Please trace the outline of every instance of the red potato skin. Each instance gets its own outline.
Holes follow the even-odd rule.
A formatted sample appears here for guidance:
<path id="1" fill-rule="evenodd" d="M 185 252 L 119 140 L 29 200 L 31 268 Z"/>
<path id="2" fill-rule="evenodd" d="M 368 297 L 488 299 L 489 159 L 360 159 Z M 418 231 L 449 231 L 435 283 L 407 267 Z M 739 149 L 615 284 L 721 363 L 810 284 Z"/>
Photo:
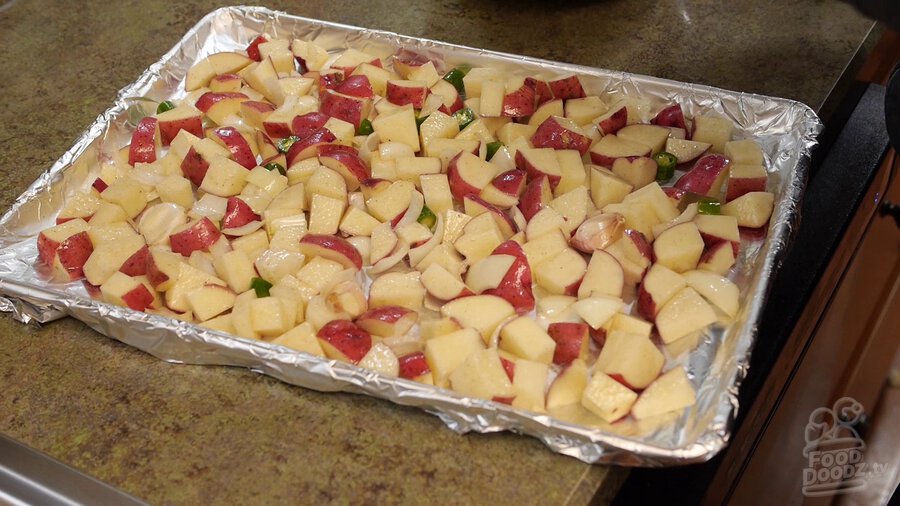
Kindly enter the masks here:
<path id="1" fill-rule="evenodd" d="M 638 155 L 633 156 L 617 157 L 611 157 L 600 154 L 595 152 L 591 152 L 590 155 L 591 162 L 602 167 L 611 168 L 617 159 L 623 158 L 630 162 L 642 157 Z"/>
<path id="2" fill-rule="evenodd" d="M 596 329 L 590 328 L 589 333 L 591 338 L 597 346 L 599 350 L 602 350 L 606 340 L 606 329 L 602 327 Z"/>
<path id="3" fill-rule="evenodd" d="M 427 363 L 424 353 L 420 352 L 415 352 L 403 356 L 399 358 L 399 377 L 406 379 L 413 379 L 429 373 L 431 370 Z"/>
<path id="4" fill-rule="evenodd" d="M 589 338 L 589 327 L 586 323 L 564 322 L 555 322 L 548 325 L 547 333 L 556 343 L 553 359 L 553 363 L 557 365 L 567 365 L 579 357 L 582 347 L 582 343 Z"/>
<path id="5" fill-rule="evenodd" d="M 270 121 L 267 119 L 263 121 L 263 128 L 267 136 L 274 139 L 282 139 L 292 135 L 291 125 L 286 121 Z"/>
<path id="6" fill-rule="evenodd" d="M 161 285 L 170 279 L 168 275 L 160 269 L 155 262 L 152 254 L 148 254 L 146 261 L 146 275 L 149 283 L 156 289 Z"/>
<path id="7" fill-rule="evenodd" d="M 96 299 L 101 298 L 102 294 L 99 286 L 91 284 L 86 280 L 82 280 L 82 284 L 84 287 L 87 293 L 91 298 Z"/>
<path id="8" fill-rule="evenodd" d="M 511 170 L 501 173 L 492 180 L 491 184 L 500 191 L 506 194 L 518 197 L 523 193 L 525 186 L 526 175 L 525 171 L 518 169 L 511 169 Z"/>
<path id="9" fill-rule="evenodd" d="M 317 146 L 318 146 L 336 141 L 336 136 L 329 130 L 325 128 L 320 128 L 305 138 L 291 145 L 286 156 L 286 160 L 288 167 L 292 166 L 294 162 L 315 156 L 319 153 Z"/>
<path id="10" fill-rule="evenodd" d="M 754 192 L 762 192 L 766 191 L 767 179 L 766 177 L 760 177 L 758 178 L 730 178 L 727 185 L 726 196 L 726 201 L 732 201 L 742 196 L 747 193 Z"/>
<path id="11" fill-rule="evenodd" d="M 331 143 L 329 144 L 322 144 L 318 149 L 318 156 L 328 157 L 335 153 L 348 153 L 355 156 L 360 156 L 358 151 L 355 147 L 339 144 L 335 144 Z"/>
<path id="12" fill-rule="evenodd" d="M 711 262 L 719 253 L 720 249 L 728 247 L 727 241 L 721 240 L 721 239 L 707 243 L 706 242 L 707 238 L 704 238 L 705 246 L 704 250 L 697 264 L 702 264 Z M 731 246 L 733 258 L 737 258 L 737 252 L 740 246 L 739 243 L 732 243 Z M 739 232 L 742 233 L 744 232 L 739 227 Z"/>
<path id="13" fill-rule="evenodd" d="M 234 196 L 228 198 L 226 205 L 226 212 L 222 220 L 222 226 L 223 230 L 240 227 L 247 224 L 261 219 L 259 215 L 255 213 L 249 205 L 239 198 Z"/>
<path id="14" fill-rule="evenodd" d="M 249 145 L 244 137 L 233 127 L 221 127 L 214 130 L 214 133 L 231 153 L 235 162 L 248 169 L 256 167 L 256 160 Z"/>
<path id="15" fill-rule="evenodd" d="M 735 258 L 737 258 L 740 246 L 740 243 L 735 241 L 728 241 L 723 238 L 705 233 L 701 231 L 700 234 L 705 246 L 705 248 L 710 249 L 714 247 L 720 243 L 726 243 L 730 242 Z M 741 231 L 741 227 L 739 227 L 739 234 Z M 757 230 L 755 229 L 747 229 L 750 230 Z M 763 237 L 765 234 L 763 232 Z"/>
<path id="16" fill-rule="evenodd" d="M 362 260 L 361 256 L 356 248 L 346 240 L 338 236 L 325 234 L 307 234 L 300 239 L 301 250 L 305 253 L 312 253 L 308 250 L 313 250 L 321 256 L 338 261 L 343 264 L 349 261 L 351 265 L 345 265 L 347 267 L 354 267 L 358 270 L 362 270 Z M 309 254 L 306 258 L 311 258 L 313 254 Z M 304 252 L 304 246 L 308 249 Z"/>
<path id="17" fill-rule="evenodd" d="M 131 143 L 129 149 L 129 156 L 128 163 L 133 166 L 137 163 L 153 163 L 157 158 L 156 146 L 158 137 L 158 119 L 151 117 L 144 117 L 138 124 L 132 135 Z"/>
<path id="18" fill-rule="evenodd" d="M 541 174 L 533 179 L 526 185 L 519 202 L 518 207 L 528 221 L 543 208 L 548 204 L 552 195 L 549 179 L 546 175 Z"/>
<path id="19" fill-rule="evenodd" d="M 473 202 L 491 214 L 501 231 L 509 235 L 515 234 L 518 230 L 513 220 L 498 207 L 486 201 L 478 195 L 474 194 L 466 195 L 464 200 L 468 200 Z"/>
<path id="20" fill-rule="evenodd" d="M 411 310 L 398 306 L 382 306 L 367 311 L 360 315 L 356 320 L 373 319 L 382 322 L 391 324 L 396 322 L 410 314 Z"/>
<path id="21" fill-rule="evenodd" d="M 391 103 L 400 106 L 411 104 L 416 109 L 421 109 L 428 94 L 429 90 L 425 85 L 415 87 L 398 85 L 388 80 L 386 98 Z"/>
<path id="22" fill-rule="evenodd" d="M 297 69 L 298 73 L 307 78 L 306 74 L 309 72 L 308 69 L 307 64 L 304 58 L 300 57 L 301 56 L 294 55 L 295 60 L 297 65 Z"/>
<path id="23" fill-rule="evenodd" d="M 438 110 L 446 114 L 451 115 L 455 112 L 461 110 L 464 106 L 464 102 L 461 96 L 457 95 L 455 100 L 452 104 L 448 105 L 446 103 L 440 106 Z"/>
<path id="24" fill-rule="evenodd" d="M 448 180 L 452 195 L 456 199 L 461 200 L 470 195 L 477 195 L 480 193 L 481 189 L 474 187 L 462 178 L 457 167 L 457 163 L 462 153 L 459 153 L 451 159 L 448 165 Z"/>
<path id="25" fill-rule="evenodd" d="M 257 62 L 261 62 L 261 55 L 258 47 L 260 44 L 268 42 L 268 41 L 264 36 L 260 35 L 253 39 L 248 46 L 246 50 L 248 57 Z"/>
<path id="26" fill-rule="evenodd" d="M 552 117 L 550 117 L 539 126 L 531 138 L 532 145 L 536 148 L 572 149 L 578 150 L 582 156 L 589 150 L 591 143 L 590 138 L 567 129 Z"/>
<path id="27" fill-rule="evenodd" d="M 320 329 L 316 334 L 318 338 L 326 341 L 344 354 L 352 363 L 357 364 L 366 354 L 372 345 L 372 340 L 371 335 L 348 320 L 332 320 Z"/>
<path id="28" fill-rule="evenodd" d="M 84 277 L 83 266 L 93 251 L 92 243 L 87 231 L 74 234 L 59 244 L 55 252 L 61 265 L 64 266 L 70 280 L 75 280 Z"/>
<path id="29" fill-rule="evenodd" d="M 92 188 L 96 190 L 98 193 L 102 193 L 108 186 L 108 184 L 100 178 L 96 178 L 92 184 Z"/>
<path id="30" fill-rule="evenodd" d="M 180 120 L 159 122 L 159 128 L 161 140 L 163 146 L 169 146 L 171 142 L 181 130 L 185 130 L 198 137 L 203 137 L 203 130 L 201 117 L 199 115 L 189 118 L 185 118 Z"/>
<path id="31" fill-rule="evenodd" d="M 238 99 L 244 101 L 249 100 L 249 97 L 243 93 L 237 92 L 207 92 L 200 96 L 196 102 L 195 107 L 205 114 L 212 106 L 221 101 L 231 99 Z"/>
<path id="32" fill-rule="evenodd" d="M 260 165 L 264 167 L 271 163 L 277 163 L 283 167 L 287 167 L 286 158 L 285 154 L 279 153 L 261 161 Z"/>
<path id="33" fill-rule="evenodd" d="M 203 180 L 209 167 L 208 161 L 203 158 L 204 157 L 191 146 L 180 166 L 183 175 L 191 181 L 195 185 L 199 187 Z"/>
<path id="34" fill-rule="evenodd" d="M 586 95 L 579 78 L 575 75 L 547 82 L 553 94 L 554 98 L 566 99 L 575 98 L 584 98 Z"/>
<path id="35" fill-rule="evenodd" d="M 521 118 L 529 116 L 533 114 L 535 110 L 535 89 L 527 84 L 523 84 L 520 88 L 513 92 L 505 95 L 502 104 L 502 116 L 514 118 Z"/>
<path id="36" fill-rule="evenodd" d="M 391 182 L 385 179 L 377 178 L 370 178 L 365 180 L 361 181 L 360 188 L 365 199 L 369 198 L 373 195 L 387 188 L 391 185 Z"/>
<path id="37" fill-rule="evenodd" d="M 497 288 L 486 290 L 485 294 L 498 296 L 508 301 L 515 309 L 517 314 L 522 315 L 527 313 L 535 308 L 535 300 L 532 290 L 532 273 L 526 257 L 522 248 L 516 241 L 508 240 L 493 250 L 492 255 L 498 255 L 502 254 L 514 256 L 516 259 L 505 274 Z"/>
<path id="38" fill-rule="evenodd" d="M 636 388 L 627 382 L 621 374 L 617 373 L 609 374 L 609 377 L 614 380 L 633 391 L 637 392 L 641 392 L 643 389 Z"/>
<path id="39" fill-rule="evenodd" d="M 514 362 L 500 356 L 501 364 L 507 376 L 512 383 L 515 375 L 515 364 Z M 500 398 L 496 397 L 492 400 L 508 404 L 511 404 L 513 398 Z M 504 399 L 510 399 L 507 401 Z"/>
<path id="40" fill-rule="evenodd" d="M 255 124 L 261 125 L 265 120 L 276 108 L 274 105 L 266 102 L 252 101 L 248 100 L 241 103 L 241 116 L 249 122 L 251 121 Z"/>
<path id="41" fill-rule="evenodd" d="M 650 293 L 644 287 L 642 282 L 638 289 L 637 296 L 637 313 L 650 322 L 655 322 L 655 318 L 658 308 Z"/>
<path id="42" fill-rule="evenodd" d="M 418 319 L 418 313 L 409 309 L 397 306 L 382 306 L 377 308 L 371 309 L 356 318 L 355 322 L 359 327 L 373 335 L 384 336 L 393 336 L 405 334 L 415 323 Z M 389 327 L 386 333 L 380 333 L 379 330 L 385 330 L 385 327 Z"/>
<path id="43" fill-rule="evenodd" d="M 642 232 L 632 229 L 626 229 L 624 232 L 633 242 L 642 255 L 650 261 L 655 261 L 653 253 L 653 249 L 646 237 Z"/>
<path id="44" fill-rule="evenodd" d="M 206 217 L 196 223 L 191 227 L 180 232 L 170 235 L 170 245 L 173 252 L 181 254 L 182 256 L 189 257 L 192 252 L 198 250 L 207 250 L 209 246 L 213 244 L 221 237 L 221 233 L 210 219 Z"/>
<path id="45" fill-rule="evenodd" d="M 360 182 L 369 178 L 370 174 L 369 168 L 361 158 L 355 153 L 349 150 L 337 149 L 328 149 L 326 154 L 320 149 L 319 156 L 320 163 L 338 172 L 348 181 L 348 189 L 354 190 L 359 186 Z"/>
<path id="46" fill-rule="evenodd" d="M 362 99 L 355 97 L 341 95 L 330 90 L 326 90 L 320 108 L 321 112 L 331 117 L 340 119 L 352 124 L 358 129 L 363 118 L 363 112 L 366 107 L 368 99 Z"/>
<path id="47" fill-rule="evenodd" d="M 539 168 L 534 166 L 522 153 L 521 151 L 517 151 L 515 158 L 515 164 L 518 169 L 526 171 L 527 178 L 532 181 L 533 181 L 541 177 L 546 177 L 551 190 L 556 188 L 561 179 L 561 175 L 552 175 L 542 172 Z M 529 220 L 531 218 L 526 216 Z"/>
<path id="48" fill-rule="evenodd" d="M 703 156 L 697 160 L 692 168 L 678 179 L 674 186 L 680 189 L 691 192 L 706 195 L 712 190 L 712 186 L 718 175 L 722 170 L 726 170 L 729 163 L 728 159 L 721 155 L 714 154 Z"/>
<path id="49" fill-rule="evenodd" d="M 769 221 L 766 224 L 758 228 L 744 227 L 739 227 L 740 236 L 743 240 L 754 241 L 758 241 L 764 239 L 767 235 L 769 225 Z M 738 246 L 736 243 L 732 243 L 735 250 L 735 257 L 737 257 L 737 250 Z"/>
<path id="50" fill-rule="evenodd" d="M 393 57 L 395 69 L 399 71 L 402 74 L 410 70 L 415 69 L 423 65 L 427 64 L 430 60 L 424 56 L 404 48 L 401 48 Z"/>
<path id="51" fill-rule="evenodd" d="M 318 87 L 320 98 L 320 100 L 324 98 L 327 90 L 335 90 L 344 79 L 344 74 L 341 70 L 335 69 L 330 69 L 330 70 L 318 72 Z"/>
<path id="52" fill-rule="evenodd" d="M 567 287 L 562 295 L 577 296 L 578 290 L 580 286 L 583 281 L 583 277 Z"/>
<path id="53" fill-rule="evenodd" d="M 390 221 L 392 228 L 396 228 L 403 217 L 406 213 L 406 210 L 405 210 L 401 212 Z"/>
<path id="54" fill-rule="evenodd" d="M 320 112 L 312 112 L 297 116 L 292 120 L 291 129 L 293 135 L 298 137 L 302 140 L 308 137 L 323 127 L 328 120 L 329 116 Z"/>
<path id="55" fill-rule="evenodd" d="M 144 284 L 139 283 L 135 288 L 123 295 L 123 300 L 130 309 L 141 311 L 145 311 L 148 307 L 152 306 L 153 300 L 153 296 Z"/>
<path id="56" fill-rule="evenodd" d="M 673 187 L 664 187 L 663 190 L 666 195 L 676 203 L 679 203 L 684 196 L 688 192 L 685 190 Z"/>
<path id="57" fill-rule="evenodd" d="M 668 127 L 675 127 L 684 129 L 687 137 L 690 131 L 687 127 L 681 105 L 676 103 L 663 109 L 651 120 L 651 124 Z"/>
<path id="58" fill-rule="evenodd" d="M 257 142 L 259 153 L 262 158 L 270 158 L 279 154 L 280 153 L 274 141 L 262 130 L 257 130 L 256 137 L 257 135 Z"/>
<path id="59" fill-rule="evenodd" d="M 374 93 L 370 81 L 365 75 L 351 75 L 338 84 L 334 89 L 337 92 L 346 95 L 361 98 L 374 98 Z"/>
<path id="60" fill-rule="evenodd" d="M 525 79 L 524 84 L 530 87 L 534 90 L 535 102 L 535 107 L 539 106 L 544 103 L 554 99 L 553 93 L 546 81 L 541 80 L 529 77 Z"/>
<path id="61" fill-rule="evenodd" d="M 232 85 L 239 89 L 242 82 L 241 77 L 237 74 L 231 73 L 226 74 L 221 74 L 213 77 L 210 83 L 210 86 L 212 89 L 213 83 L 216 83 L 223 86 L 228 85 Z M 221 91 L 233 91 L 231 90 L 218 90 Z"/>
<path id="62" fill-rule="evenodd" d="M 598 126 L 604 135 L 614 134 L 615 133 L 627 124 L 627 108 L 623 106 L 607 118 L 599 122 Z"/>
<path id="63" fill-rule="evenodd" d="M 358 65 L 353 67 L 347 66 L 349 67 L 333 67 L 340 70 L 347 76 L 350 76 L 358 67 Z M 383 69 L 383 65 L 379 57 L 369 62 L 364 62 Z"/>
<path id="64" fill-rule="evenodd" d="M 119 271 L 131 277 L 145 275 L 147 274 L 148 259 L 150 256 L 148 245 L 144 245 L 128 258 L 119 269 Z"/>

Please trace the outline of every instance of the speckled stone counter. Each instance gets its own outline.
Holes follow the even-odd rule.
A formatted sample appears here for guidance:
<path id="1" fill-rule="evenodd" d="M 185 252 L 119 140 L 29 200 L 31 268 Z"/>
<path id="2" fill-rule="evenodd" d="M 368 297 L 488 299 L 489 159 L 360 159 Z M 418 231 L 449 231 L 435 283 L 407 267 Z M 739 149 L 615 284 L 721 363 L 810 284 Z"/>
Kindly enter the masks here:
<path id="1" fill-rule="evenodd" d="M 548 451 L 535 439 L 508 434 L 458 436 L 429 414 L 360 396 L 311 392 L 236 368 L 171 365 L 115 342 L 68 318 L 39 327 L 25 326 L 0 315 L 0 431 L 154 504 L 241 503 L 352 503 L 529 504 L 585 503 L 594 498 L 608 501 L 627 473 L 625 469 L 586 465 Z M 481 1 L 311 0 L 303 2 L 270 2 L 267 6 L 301 15 L 479 47 L 796 99 L 818 108 L 872 25 L 845 5 L 830 0 L 760 4 L 754 1 L 574 1 L 567 3 Z M 53 163 L 113 100 L 116 93 L 177 42 L 186 30 L 219 3 L 194 0 L 175 2 L 65 2 L 18 0 L 0 5 L 0 47 L 6 48 L 0 90 L 0 208 L 5 210 L 29 183 Z"/>

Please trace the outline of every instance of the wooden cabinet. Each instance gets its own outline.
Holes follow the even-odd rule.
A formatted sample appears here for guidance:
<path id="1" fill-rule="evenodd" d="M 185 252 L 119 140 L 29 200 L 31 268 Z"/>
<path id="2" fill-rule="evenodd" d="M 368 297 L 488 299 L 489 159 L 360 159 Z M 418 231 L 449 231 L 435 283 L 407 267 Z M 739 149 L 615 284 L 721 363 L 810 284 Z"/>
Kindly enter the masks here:
<path id="1" fill-rule="evenodd" d="M 750 411 L 750 415 L 738 432 L 717 473 L 705 501 L 710 504 L 760 504 L 777 497 L 779 504 L 829 504 L 835 497 L 808 498 L 802 495 L 803 473 L 809 462 L 804 455 L 804 431 L 810 415 L 816 408 L 832 406 L 837 399 L 850 396 L 860 402 L 868 413 L 872 413 L 900 341 L 897 334 L 900 323 L 900 230 L 892 217 L 879 212 L 883 201 L 900 202 L 900 179 L 897 175 L 900 160 L 891 152 L 886 157 L 818 288 L 808 303 L 803 315 Z"/>

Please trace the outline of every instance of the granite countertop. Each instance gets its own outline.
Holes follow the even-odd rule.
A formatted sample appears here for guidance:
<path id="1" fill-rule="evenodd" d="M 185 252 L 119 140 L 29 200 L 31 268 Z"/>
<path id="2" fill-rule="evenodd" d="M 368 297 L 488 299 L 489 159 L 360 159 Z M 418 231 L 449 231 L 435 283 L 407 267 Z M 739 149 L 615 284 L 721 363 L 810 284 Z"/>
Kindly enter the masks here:
<path id="1" fill-rule="evenodd" d="M 171 365 L 107 338 L 70 319 L 28 327 L 3 314 L 0 318 L 0 431 L 151 503 L 350 502 L 526 503 L 581 503 L 612 497 L 628 470 L 587 464 L 547 451 L 537 440 L 511 434 L 457 435 L 423 412 L 360 396 L 311 392 L 238 368 Z M 845 5 L 833 1 L 760 3 L 753 1 L 576 1 L 549 6 L 542 2 L 518 2 L 514 8 L 499 0 L 387 1 L 309 0 L 305 2 L 269 2 L 267 6 L 300 15 L 514 53 L 796 99 L 818 109 L 873 24 Z M 7 48 L 0 88 L 0 206 L 3 210 L 65 151 L 125 85 L 168 50 L 201 16 L 222 4 L 197 0 L 177 2 L 81 2 L 77 5 L 52 1 L 12 0 L 0 5 L 0 45 Z"/>

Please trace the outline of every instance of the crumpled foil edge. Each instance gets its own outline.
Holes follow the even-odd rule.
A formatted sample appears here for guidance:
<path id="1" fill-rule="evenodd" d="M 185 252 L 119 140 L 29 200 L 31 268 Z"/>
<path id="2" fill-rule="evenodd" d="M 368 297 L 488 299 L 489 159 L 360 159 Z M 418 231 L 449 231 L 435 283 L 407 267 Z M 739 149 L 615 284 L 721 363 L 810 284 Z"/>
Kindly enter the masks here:
<path id="1" fill-rule="evenodd" d="M 812 109 L 799 102 L 507 54 L 298 17 L 258 7 L 224 7 L 205 15 L 175 46 L 131 84 L 120 90 L 114 106 L 102 113 L 72 147 L 22 194 L 0 222 L 0 309 L 22 322 L 47 322 L 67 315 L 78 319 L 99 332 L 170 362 L 245 367 L 288 383 L 320 391 L 340 391 L 363 394 L 422 409 L 439 417 L 449 428 L 459 433 L 511 431 L 539 438 L 550 450 L 592 463 L 653 467 L 701 462 L 711 458 L 728 443 L 738 404 L 738 387 L 747 374 L 750 353 L 769 287 L 795 228 L 813 146 L 822 126 Z M 352 365 L 315 357 L 266 342 L 239 338 L 164 317 L 137 312 L 91 299 L 80 289 L 46 282 L 35 265 L 34 237 L 58 211 L 65 197 L 82 189 L 99 157 L 100 143 L 121 135 L 125 114 L 139 97 L 172 93 L 192 62 L 203 53 L 240 47 L 235 41 L 247 44 L 249 34 L 257 31 L 331 38 L 344 43 L 370 44 L 374 47 L 412 48 L 442 56 L 446 62 L 474 61 L 560 73 L 582 73 L 607 96 L 650 96 L 661 102 L 678 100 L 688 111 L 712 109 L 735 120 L 750 135 L 766 137 L 760 144 L 779 148 L 770 153 L 771 174 L 781 179 L 767 240 L 750 254 L 748 271 L 738 274 L 751 293 L 742 304 L 741 325 L 734 324 L 719 335 L 708 335 L 685 365 L 698 390 L 698 404 L 676 422 L 645 434 L 616 433 L 616 427 L 593 428 L 483 400 L 462 397 L 453 392 L 397 378 L 388 378 Z"/>

